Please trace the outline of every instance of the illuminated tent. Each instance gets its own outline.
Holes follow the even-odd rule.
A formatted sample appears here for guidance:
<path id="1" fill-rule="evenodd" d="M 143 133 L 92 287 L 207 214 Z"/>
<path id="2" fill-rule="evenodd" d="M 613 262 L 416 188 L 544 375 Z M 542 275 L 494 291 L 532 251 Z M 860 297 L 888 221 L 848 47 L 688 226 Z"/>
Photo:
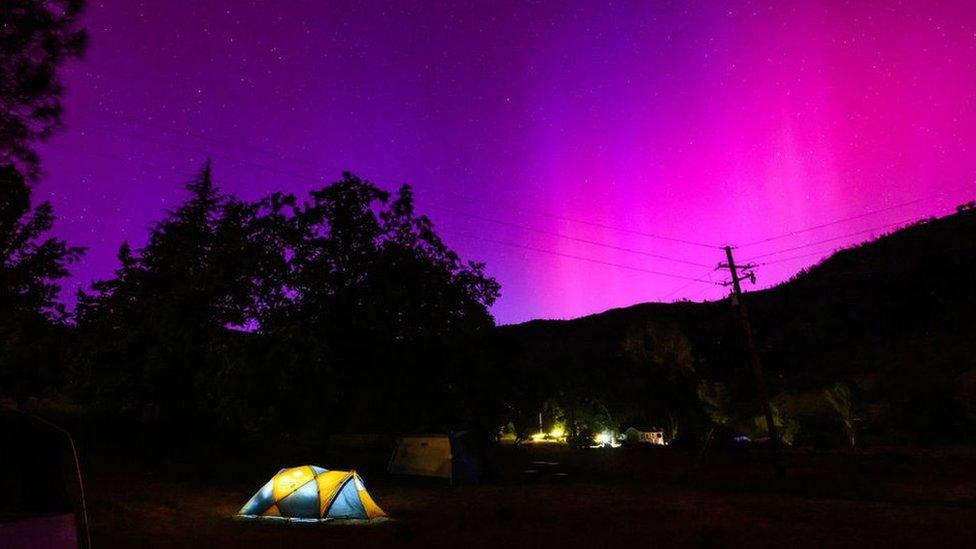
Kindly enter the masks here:
<path id="1" fill-rule="evenodd" d="M 278 519 L 302 521 L 315 521 L 337 519 L 373 519 L 385 515 L 368 493 L 359 475 L 354 471 L 332 471 L 312 465 L 308 465 L 281 470 L 252 497 L 239 511 L 238 517 L 245 518 Z"/>

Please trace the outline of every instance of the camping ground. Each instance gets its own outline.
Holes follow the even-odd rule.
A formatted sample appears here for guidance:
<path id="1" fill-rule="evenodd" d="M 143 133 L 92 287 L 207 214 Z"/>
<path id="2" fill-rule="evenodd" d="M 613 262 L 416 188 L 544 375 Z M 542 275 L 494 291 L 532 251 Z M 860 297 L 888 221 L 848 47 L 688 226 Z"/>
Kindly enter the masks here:
<path id="1" fill-rule="evenodd" d="M 562 547 L 649 543 L 660 545 L 861 545 L 870 546 L 919 545 L 966 546 L 976 535 L 976 453 L 970 448 L 934 448 L 909 451 L 870 449 L 861 454 L 790 452 L 787 478 L 778 481 L 759 449 L 726 449 L 709 452 L 696 465 L 697 450 L 663 448 L 575 450 L 560 444 L 499 447 L 500 480 L 480 485 L 451 487 L 442 482 L 388 477 L 384 472 L 388 453 L 383 450 L 342 450 L 286 439 L 242 442 L 235 445 L 209 443 L 180 435 L 144 435 L 126 443 L 99 443 L 98 452 L 85 454 L 87 491 L 95 547 L 282 547 L 315 546 L 494 547 L 515 544 Z M 234 521 L 232 517 L 248 498 L 280 467 L 307 463 L 338 469 L 358 469 L 372 495 L 392 519 L 370 523 L 294 524 Z"/>

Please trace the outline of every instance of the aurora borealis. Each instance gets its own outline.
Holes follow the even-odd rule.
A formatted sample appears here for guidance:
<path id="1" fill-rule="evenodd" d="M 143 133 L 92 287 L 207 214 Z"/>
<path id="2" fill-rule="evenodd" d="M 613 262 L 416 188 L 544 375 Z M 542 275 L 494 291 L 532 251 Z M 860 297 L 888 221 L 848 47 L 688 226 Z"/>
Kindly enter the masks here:
<path id="1" fill-rule="evenodd" d="M 56 233 L 90 249 L 65 288 L 65 296 L 112 271 L 120 242 L 142 243 L 147 227 L 181 199 L 181 186 L 210 155 L 218 182 L 226 191 L 251 199 L 280 189 L 302 195 L 348 170 L 390 189 L 404 182 L 415 185 L 420 210 L 430 215 L 447 242 L 467 258 L 484 261 L 503 287 L 493 312 L 500 323 L 572 317 L 645 301 L 720 297 L 724 287 L 660 275 L 721 280 L 710 268 L 724 257 L 717 249 L 647 236 L 656 235 L 713 245 L 749 243 L 873 211 L 880 212 L 740 249 L 737 260 L 771 261 L 805 255 L 756 268 L 760 287 L 780 282 L 835 248 L 863 240 L 898 222 L 944 213 L 976 193 L 976 5 L 972 2 L 437 2 L 219 2 L 107 0 L 90 4 L 87 16 L 92 45 L 86 59 L 66 66 L 66 128 L 41 149 L 44 174 L 35 196 L 52 201 L 59 219 Z"/>

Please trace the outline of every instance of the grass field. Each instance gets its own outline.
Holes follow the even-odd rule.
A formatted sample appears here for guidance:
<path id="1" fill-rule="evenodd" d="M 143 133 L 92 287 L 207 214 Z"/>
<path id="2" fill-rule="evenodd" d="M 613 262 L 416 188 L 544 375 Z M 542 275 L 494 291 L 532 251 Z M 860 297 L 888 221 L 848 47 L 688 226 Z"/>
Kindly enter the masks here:
<path id="1" fill-rule="evenodd" d="M 371 546 L 456 547 L 541 546 L 566 547 L 639 545 L 754 546 L 921 545 L 970 546 L 976 538 L 976 450 L 962 448 L 919 451 L 875 451 L 856 456 L 830 453 L 790 452 L 787 478 L 777 479 L 759 451 L 713 451 L 696 464 L 696 452 L 665 448 L 582 450 L 553 445 L 498 448 L 500 479 L 488 485 L 451 487 L 439 482 L 386 477 L 383 471 L 387 454 L 381 451 L 341 451 L 298 446 L 285 441 L 227 451 L 222 445 L 168 438 L 105 446 L 85 458 L 94 547 L 367 547 Z M 360 471 L 377 503 L 389 514 L 390 520 L 364 524 L 300 524 L 241 522 L 231 519 L 243 503 L 281 467 L 306 463 Z M 537 460 L 559 465 L 533 465 Z"/>

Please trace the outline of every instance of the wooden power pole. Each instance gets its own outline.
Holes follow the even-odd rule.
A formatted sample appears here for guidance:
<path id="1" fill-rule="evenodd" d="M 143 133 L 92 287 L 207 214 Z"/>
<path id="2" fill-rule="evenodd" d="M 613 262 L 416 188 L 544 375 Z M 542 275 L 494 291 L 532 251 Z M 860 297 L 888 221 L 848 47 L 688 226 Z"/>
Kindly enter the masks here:
<path id="1" fill-rule="evenodd" d="M 720 267 L 727 267 L 730 272 L 735 301 L 750 358 L 752 372 L 758 395 L 764 416 L 770 441 L 774 448 L 777 472 L 782 474 L 782 466 L 779 454 L 779 447 L 780 441 L 770 405 L 768 393 L 763 374 L 760 360 L 753 336 L 747 308 L 742 296 L 739 269 L 749 269 L 749 265 L 737 267 L 735 263 L 731 246 L 725 246 L 727 264 L 720 264 Z M 754 280 L 754 275 L 750 272 L 749 276 Z"/>

